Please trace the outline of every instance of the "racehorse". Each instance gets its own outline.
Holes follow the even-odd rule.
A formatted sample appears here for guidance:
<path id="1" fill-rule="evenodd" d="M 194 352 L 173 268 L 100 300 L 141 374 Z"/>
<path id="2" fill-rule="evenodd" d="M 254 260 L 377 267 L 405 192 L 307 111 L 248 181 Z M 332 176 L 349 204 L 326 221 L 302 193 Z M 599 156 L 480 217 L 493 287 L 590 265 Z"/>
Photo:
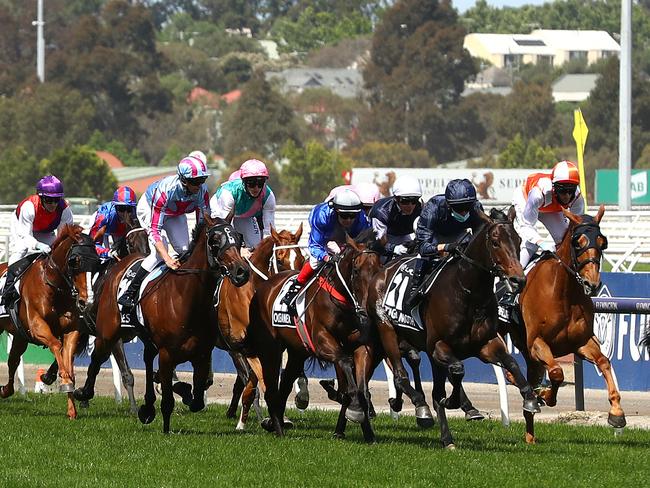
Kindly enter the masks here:
<path id="1" fill-rule="evenodd" d="M 159 373 L 162 391 L 161 411 L 163 415 L 163 432 L 168 433 L 170 429 L 170 419 L 174 406 L 172 386 L 172 375 L 175 365 L 190 360 L 194 369 L 193 399 L 190 407 L 190 411 L 200 411 L 204 406 L 203 394 L 207 381 L 211 352 L 217 339 L 216 318 L 212 301 L 219 276 L 223 274 L 237 285 L 245 285 L 249 276 L 249 267 L 239 254 L 242 241 L 240 236 L 231 225 L 220 219 L 213 220 L 205 214 L 203 222 L 199 222 L 195 228 L 189 250 L 179 257 L 182 263 L 181 267 L 174 271 L 168 270 L 145 286 L 140 302 L 144 329 L 140 331 L 144 344 L 144 359 L 146 367 L 146 385 L 145 402 L 137 412 L 141 423 L 151 423 L 155 417 L 155 393 L 153 383 L 153 359 L 159 354 Z M 93 352 L 89 374 L 94 362 L 105 360 L 110 344 L 118 338 L 121 319 L 117 304 L 117 288 L 123 272 L 135 258 L 128 257 L 111 269 L 107 277 L 97 315 L 98 339 L 103 339 Z M 79 394 L 88 395 L 93 391 L 85 386 Z"/>
<path id="2" fill-rule="evenodd" d="M 602 204 L 595 217 L 587 215 L 579 216 L 565 210 L 564 214 L 569 221 L 569 226 L 556 253 L 544 253 L 528 274 L 526 285 L 519 298 L 524 327 L 509 323 L 503 330 L 510 333 L 514 344 L 522 353 L 526 359 L 528 380 L 533 387 L 539 385 L 546 369 L 552 388 L 540 390 L 540 396 L 548 406 L 555 406 L 557 392 L 564 379 L 563 370 L 554 358 L 573 353 L 596 365 L 602 374 L 607 384 L 610 407 L 608 423 L 617 429 L 626 426 L 626 419 L 620 404 L 620 395 L 613 378 L 609 359 L 601 353 L 600 344 L 593 331 L 594 309 L 591 298 L 601 285 L 600 276 L 600 262 L 603 250 L 607 248 L 607 238 L 601 233 L 599 225 L 605 211 Z M 536 441 L 534 434 L 534 414 L 525 411 L 526 425 L 526 441 L 531 444 Z"/>
<path id="3" fill-rule="evenodd" d="M 131 254 L 139 254 L 144 255 L 149 254 L 149 245 L 146 230 L 141 227 L 136 227 L 127 214 L 128 218 L 125 222 L 127 229 L 127 233 L 112 244 L 111 249 L 114 258 L 105 260 L 97 273 L 92 275 L 93 279 L 92 291 L 86 313 L 82 316 L 90 334 L 95 335 L 96 327 L 95 323 L 97 304 L 94 300 L 94 296 L 99 296 L 99 288 L 103 282 L 103 277 L 111 265 Z M 137 406 L 134 391 L 134 376 L 128 364 L 122 339 L 119 339 L 113 347 L 111 352 L 120 370 L 122 381 L 127 391 L 130 405 L 130 409 L 133 414 L 137 413 Z M 55 381 L 58 370 L 58 364 L 55 360 L 40 378 L 44 384 L 49 385 Z M 102 226 L 94 237 L 95 242 L 101 242 L 108 227 Z M 81 400 L 80 404 L 83 408 L 88 406 L 88 400 Z"/>
<path id="4" fill-rule="evenodd" d="M 419 316 L 425 330 L 419 331 L 397 327 L 387 313 L 383 304 L 393 277 L 408 257 L 389 264 L 375 276 L 368 292 L 369 313 L 372 321 L 377 325 L 382 344 L 394 372 L 396 389 L 403 391 L 416 405 L 416 417 L 432 418 L 423 395 L 412 388 L 400 357 L 399 340 L 403 339 L 417 349 L 428 353 L 433 359 L 433 403 L 438 416 L 443 447 L 454 448 L 444 408 L 454 409 L 460 407 L 463 398 L 461 384 L 464 373 L 463 359 L 474 356 L 486 362 L 502 366 L 512 373 L 524 399 L 524 411 L 540 411 L 534 392 L 523 376 L 516 362 L 507 351 L 504 341 L 497 333 L 497 305 L 493 290 L 495 276 L 508 280 L 517 291 L 526 281 L 518 257 L 520 239 L 513 227 L 514 211 L 507 216 L 502 212 L 492 210 L 489 217 L 481 212 L 484 225 L 472 238 L 465 250 L 459 250 L 438 269 L 437 275 L 419 307 Z M 446 399 L 444 378 L 447 374 L 453 387 L 451 395 Z"/>
<path id="5" fill-rule="evenodd" d="M 311 356 L 320 362 L 326 361 L 333 363 L 339 367 L 345 379 L 341 389 L 344 395 L 343 405 L 348 408 L 345 414 L 351 420 L 363 423 L 362 428 L 369 427 L 364 401 L 357 386 L 352 355 L 356 348 L 367 342 L 369 325 L 364 309 L 365 302 L 357 278 L 372 257 L 379 267 L 379 258 L 364 242 L 375 233 L 370 229 L 363 232 L 353 241 L 348 235 L 344 250 L 323 266 L 303 291 L 307 305 L 300 323 L 294 331 L 290 327 L 276 328 L 272 324 L 273 304 L 285 283 L 296 272 L 282 272 L 261 283 L 251 303 L 248 342 L 253 355 L 257 356 L 261 362 L 265 387 L 265 397 L 270 417 L 262 426 L 280 436 L 284 434 L 284 414 L 287 399 L 296 378 L 303 369 L 304 361 Z M 288 358 L 278 389 L 279 372 L 282 351 L 287 348 Z"/>
<path id="6" fill-rule="evenodd" d="M 10 318 L 0 319 L 0 327 L 15 336 L 8 359 L 9 378 L 8 383 L 0 388 L 0 397 L 6 398 L 14 394 L 14 376 L 21 357 L 30 342 L 48 347 L 56 359 L 61 380 L 60 391 L 68 394 L 67 414 L 72 420 L 78 416 L 72 393 L 74 386 L 74 355 L 80 340 L 80 315 L 85 312 L 88 302 L 87 272 L 95 271 L 99 266 L 99 258 L 96 253 L 93 241 L 78 225 L 66 225 L 60 231 L 51 248 L 50 255 L 40 255 L 20 278 L 20 299 L 17 315 L 24 328 L 17 327 Z M 5 272 L 7 264 L 3 264 L 0 273 Z"/>

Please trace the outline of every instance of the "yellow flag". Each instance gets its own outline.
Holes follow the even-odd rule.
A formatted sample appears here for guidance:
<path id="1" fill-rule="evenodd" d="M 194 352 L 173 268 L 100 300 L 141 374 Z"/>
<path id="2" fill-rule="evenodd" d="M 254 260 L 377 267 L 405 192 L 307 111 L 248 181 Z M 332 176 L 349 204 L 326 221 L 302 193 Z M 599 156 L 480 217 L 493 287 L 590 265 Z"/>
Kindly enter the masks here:
<path id="1" fill-rule="evenodd" d="M 587 199 L 586 184 L 584 166 L 584 150 L 588 134 L 588 128 L 582 114 L 581 109 L 574 110 L 574 122 L 573 137 L 576 143 L 577 152 L 578 166 L 580 177 L 580 182 L 581 192 L 585 201 L 585 206 L 587 203 Z"/>

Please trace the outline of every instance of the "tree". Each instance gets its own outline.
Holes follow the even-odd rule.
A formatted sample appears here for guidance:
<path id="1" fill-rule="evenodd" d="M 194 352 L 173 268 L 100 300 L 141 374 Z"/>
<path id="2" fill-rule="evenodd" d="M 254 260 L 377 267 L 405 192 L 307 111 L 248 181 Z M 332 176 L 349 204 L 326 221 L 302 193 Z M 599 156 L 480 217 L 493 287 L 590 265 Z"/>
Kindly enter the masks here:
<path id="1" fill-rule="evenodd" d="M 43 172 L 56 175 L 64 184 L 66 196 L 91 196 L 100 201 L 111 198 L 117 186 L 117 181 L 109 168 L 96 154 L 94 150 L 86 146 L 77 145 L 54 151 L 50 157 L 43 162 Z"/>
<path id="2" fill-rule="evenodd" d="M 302 149 L 290 140 L 282 150 L 282 156 L 289 161 L 282 171 L 282 177 L 286 186 L 286 193 L 288 198 L 296 204 L 314 204 L 323 201 L 333 187 L 343 184 L 342 171 L 350 166 L 339 153 L 328 150 L 317 142 L 311 141 Z"/>
<path id="3" fill-rule="evenodd" d="M 23 147 L 19 146 L 15 146 L 4 151 L 0 156 L 0 202 L 4 204 L 13 203 L 17 203 L 27 196 L 34 192 L 36 184 L 41 175 L 38 160 Z"/>
<path id="4" fill-rule="evenodd" d="M 554 152 L 550 147 L 543 147 L 534 139 L 525 140 L 521 134 L 517 133 L 515 137 L 511 140 L 503 151 L 499 154 L 498 161 L 498 167 L 503 168 L 551 168 L 557 161 L 557 157 Z"/>
<path id="5" fill-rule="evenodd" d="M 229 159 L 246 151 L 252 151 L 262 154 L 267 158 L 272 158 L 276 157 L 287 140 L 298 141 L 299 137 L 298 123 L 290 106 L 280 94 L 274 91 L 261 73 L 257 73 L 243 88 L 241 99 L 230 107 L 224 117 L 222 130 L 224 137 L 224 156 Z"/>
<path id="6" fill-rule="evenodd" d="M 454 135 L 456 128 L 470 122 L 466 120 L 451 121 L 451 107 L 457 104 L 464 87 L 465 80 L 476 73 L 476 68 L 470 55 L 463 47 L 465 30 L 458 22 L 457 14 L 448 0 L 433 2 L 426 0 L 404 0 L 398 2 L 385 13 L 373 36 L 371 58 L 364 71 L 364 78 L 369 97 L 371 109 L 367 117 L 362 120 L 362 135 L 366 138 L 391 142 L 405 142 L 414 149 L 424 148 L 438 160 L 445 160 L 457 153 L 463 144 L 456 143 Z M 456 112 L 454 116 L 466 117 L 468 112 Z"/>
<path id="7" fill-rule="evenodd" d="M 95 131 L 89 140 L 86 145 L 95 150 L 101 150 L 109 152 L 114 155 L 126 166 L 146 166 L 146 162 L 139 150 L 135 149 L 130 151 L 121 141 L 109 140 L 101 133 L 99 131 Z"/>
<path id="8" fill-rule="evenodd" d="M 358 148 L 351 148 L 345 152 L 345 156 L 351 160 L 353 167 L 386 167 L 409 168 L 430 168 L 436 165 L 435 159 L 431 158 L 426 150 L 414 150 L 404 143 L 395 143 L 369 142 Z"/>

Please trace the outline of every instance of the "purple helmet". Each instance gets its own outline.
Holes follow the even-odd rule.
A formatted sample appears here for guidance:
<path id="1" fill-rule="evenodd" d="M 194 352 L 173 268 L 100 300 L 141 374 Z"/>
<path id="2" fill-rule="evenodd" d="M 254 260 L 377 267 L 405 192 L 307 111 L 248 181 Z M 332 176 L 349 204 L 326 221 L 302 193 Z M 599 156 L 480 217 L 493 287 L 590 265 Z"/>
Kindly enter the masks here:
<path id="1" fill-rule="evenodd" d="M 37 194 L 41 196 L 56 197 L 64 197 L 64 191 L 62 182 L 55 176 L 49 175 L 40 179 L 38 183 L 36 188 Z"/>

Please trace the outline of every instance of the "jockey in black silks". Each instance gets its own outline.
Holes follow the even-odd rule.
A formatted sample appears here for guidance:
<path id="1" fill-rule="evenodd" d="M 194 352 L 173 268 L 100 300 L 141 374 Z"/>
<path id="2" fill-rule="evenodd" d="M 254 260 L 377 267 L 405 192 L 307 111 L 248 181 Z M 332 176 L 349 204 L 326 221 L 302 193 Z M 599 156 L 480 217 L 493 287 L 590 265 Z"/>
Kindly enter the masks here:
<path id="1" fill-rule="evenodd" d="M 411 309 L 418 305 L 425 292 L 421 287 L 423 277 L 431 270 L 433 262 L 440 258 L 440 252 L 451 252 L 457 247 L 468 243 L 472 236 L 467 232 L 470 228 L 474 234 L 484 222 L 479 216 L 479 212 L 483 212 L 483 208 L 476 195 L 476 191 L 472 183 L 467 179 L 453 179 L 448 184 L 444 194 L 434 196 L 424 205 L 416 230 L 416 238 L 418 254 L 414 264 L 414 271 L 407 308 Z"/>
<path id="2" fill-rule="evenodd" d="M 422 194 L 421 185 L 417 179 L 409 176 L 400 176 L 395 182 L 392 189 L 393 196 L 380 199 L 373 206 L 369 215 L 377 240 L 386 236 L 387 240 L 382 258 L 383 262 L 408 253 L 412 247 L 414 239 L 414 223 L 421 213 L 422 209 L 421 198 Z"/>

